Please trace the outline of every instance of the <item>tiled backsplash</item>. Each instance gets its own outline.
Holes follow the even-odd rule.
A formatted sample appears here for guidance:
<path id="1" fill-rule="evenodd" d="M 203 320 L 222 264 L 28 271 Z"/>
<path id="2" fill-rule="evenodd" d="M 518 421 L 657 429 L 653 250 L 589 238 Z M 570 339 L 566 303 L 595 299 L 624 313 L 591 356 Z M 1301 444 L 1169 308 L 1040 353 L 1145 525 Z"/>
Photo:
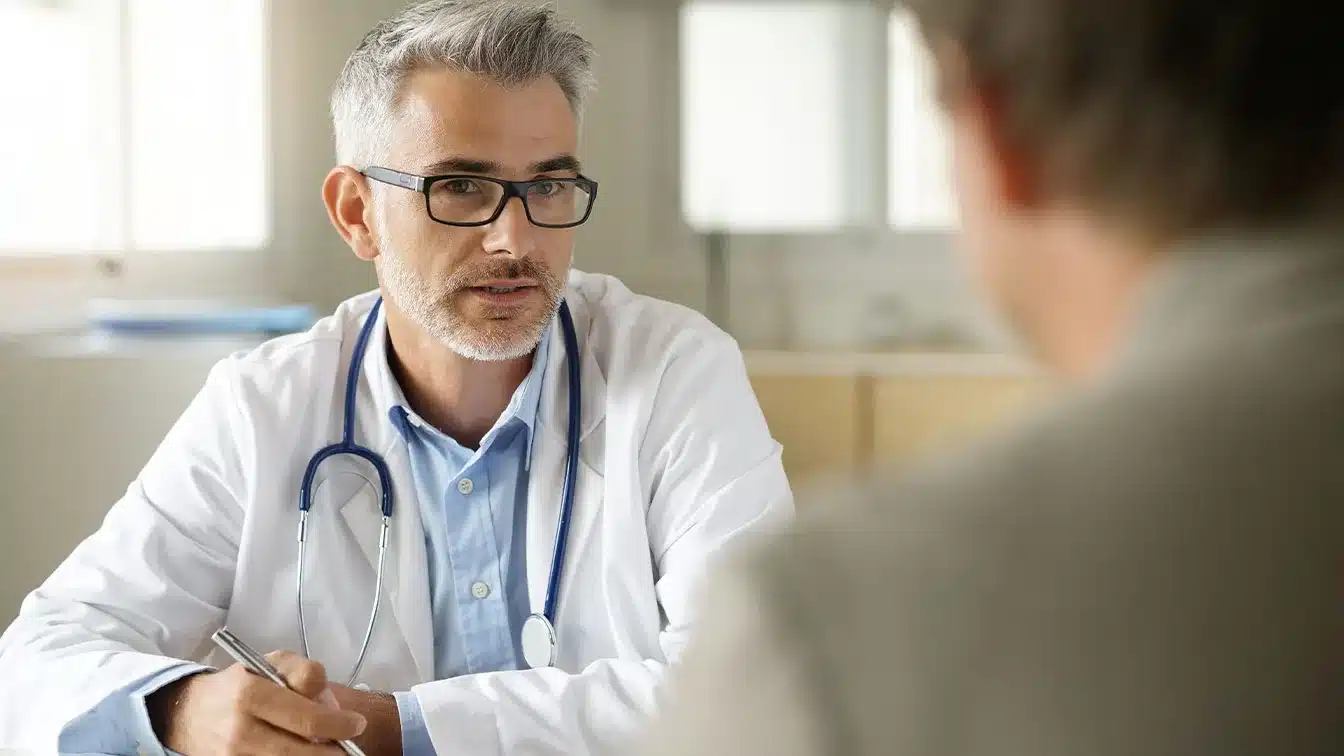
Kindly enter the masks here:
<path id="1" fill-rule="evenodd" d="M 957 259 L 949 234 L 903 235 L 886 233 L 803 237 L 743 237 L 729 241 L 729 329 L 745 348 L 768 349 L 891 351 L 1012 351 L 1015 345 L 979 297 Z M 703 309 L 707 291 L 701 253 L 692 245 L 685 251 L 621 262 L 626 271 L 614 270 L 633 290 Z M 603 270 L 602 260 L 584 269 Z"/>

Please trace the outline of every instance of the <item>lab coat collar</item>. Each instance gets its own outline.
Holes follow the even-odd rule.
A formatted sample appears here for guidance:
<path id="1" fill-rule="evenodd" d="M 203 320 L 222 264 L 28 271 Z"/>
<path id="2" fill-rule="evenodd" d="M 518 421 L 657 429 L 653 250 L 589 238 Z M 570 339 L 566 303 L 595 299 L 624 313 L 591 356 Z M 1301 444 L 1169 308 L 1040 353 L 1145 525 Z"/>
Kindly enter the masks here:
<path id="1" fill-rule="evenodd" d="M 606 386 L 602 371 L 589 344 L 593 314 L 586 301 L 572 285 L 565 296 L 573 318 L 579 351 L 581 392 L 580 441 L 585 440 L 604 419 L 606 404 Z M 555 316 L 550 325 L 550 343 L 537 416 L 539 421 L 533 431 L 534 444 L 537 435 L 544 433 L 548 436 L 547 441 L 565 446 L 568 423 L 568 359 L 560 318 Z"/>
<path id="2" fill-rule="evenodd" d="M 511 413 L 527 425 L 528 433 L 527 454 L 526 459 L 530 460 L 537 433 L 537 418 L 540 407 L 540 398 L 543 390 L 549 353 L 554 336 L 553 327 L 549 325 L 544 331 L 533 356 L 533 363 L 528 375 L 511 400 L 506 414 Z M 553 314 L 552 323 L 556 320 Z"/>
<path id="3" fill-rule="evenodd" d="M 589 455 L 583 454 L 583 443 L 602 426 L 607 402 L 605 377 L 595 356 L 592 341 L 595 317 L 589 301 L 578 291 L 571 273 L 571 285 L 566 297 L 574 322 L 579 354 L 581 391 L 580 449 L 569 450 L 566 435 L 568 424 L 568 358 L 559 317 L 552 321 L 552 343 L 546 367 L 547 385 L 542 394 L 536 436 L 546 436 L 534 448 L 529 478 L 526 533 L 527 553 L 526 566 L 530 609 L 534 613 L 542 613 L 554 557 L 554 547 L 564 485 L 564 473 L 567 456 L 573 452 L 577 460 L 575 502 L 568 534 L 567 560 L 572 560 L 584 553 L 595 529 L 601 507 L 602 477 L 584 458 L 601 457 L 601 450 Z M 574 569 L 562 568 L 556 628 L 566 623 L 566 598 L 573 589 Z"/>
<path id="4" fill-rule="evenodd" d="M 377 425 L 368 429 L 369 437 L 379 439 L 376 449 L 383 453 L 401 441 L 401 433 L 397 427 L 398 420 L 394 419 L 394 408 L 405 405 L 404 395 L 392 372 L 387 356 L 389 352 L 389 339 L 386 321 L 386 303 L 379 310 L 360 372 L 368 389 L 374 411 L 370 415 L 370 420 Z M 364 308 L 357 321 L 346 326 L 347 340 L 352 343 L 367 315 L 368 308 Z M 379 294 L 374 292 L 368 295 L 370 308 Z M 346 353 L 346 359 L 350 358 L 351 347 Z"/>
<path id="5" fill-rule="evenodd" d="M 548 323 L 533 354 L 533 361 L 528 373 L 512 395 L 507 406 L 481 441 L 480 448 L 485 449 L 498 434 L 515 421 L 525 425 L 527 436 L 527 454 L 526 459 L 530 459 L 536 432 L 537 419 L 550 346 L 554 334 Z M 404 390 L 391 372 L 387 349 L 387 334 L 384 328 L 383 338 L 376 342 L 371 338 L 370 350 L 365 359 L 377 359 L 387 363 L 392 405 L 388 412 L 388 419 L 403 441 L 410 442 L 415 428 L 431 434 L 440 434 L 439 430 L 431 426 L 419 416 L 406 400 Z M 376 354 L 373 350 L 374 346 L 380 347 Z"/>
<path id="6" fill-rule="evenodd" d="M 559 316 L 552 318 L 545 337 L 546 347 L 538 350 L 537 355 L 543 362 L 534 366 L 528 380 L 539 379 L 518 400 L 520 417 L 530 420 L 529 459 L 533 454 L 538 435 L 545 434 L 549 442 L 565 444 L 568 419 L 568 361 Z M 370 418 L 376 423 L 376 428 L 358 429 L 379 440 L 375 449 L 386 450 L 401 441 L 401 435 L 391 417 L 393 408 L 404 405 L 404 396 L 387 362 L 388 338 L 384 308 L 380 309 L 361 370 L 374 410 Z M 588 342 L 593 316 L 586 300 L 574 285 L 573 273 L 565 297 L 573 316 L 579 349 L 581 394 L 580 440 L 586 439 L 604 419 L 606 403 L 605 379 Z M 368 305 L 349 327 L 348 333 L 356 334 L 377 294 L 372 292 L 368 296 Z M 528 412 L 532 403 L 537 407 L 534 412 Z M 348 340 L 353 344 L 353 335 Z"/>

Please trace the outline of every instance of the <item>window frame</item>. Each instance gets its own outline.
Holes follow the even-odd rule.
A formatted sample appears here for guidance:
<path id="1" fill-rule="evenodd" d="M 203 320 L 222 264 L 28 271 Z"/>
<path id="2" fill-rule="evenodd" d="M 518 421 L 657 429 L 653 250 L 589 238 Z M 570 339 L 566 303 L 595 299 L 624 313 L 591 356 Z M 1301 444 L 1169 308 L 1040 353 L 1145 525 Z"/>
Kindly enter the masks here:
<path id="1" fill-rule="evenodd" d="M 133 201 L 130 190 L 122 191 L 123 234 L 119 250 L 7 249 L 0 251 L 0 295 L 13 289 L 40 300 L 43 287 L 62 293 L 53 299 L 100 297 L 135 297 L 186 298 L 213 296 L 256 295 L 255 286 L 242 291 L 240 282 L 275 280 L 277 232 L 274 204 L 276 195 L 274 134 L 273 0 L 261 1 L 262 155 L 263 243 L 257 246 L 180 248 L 147 250 L 137 248 L 131 239 L 130 222 Z M 129 96 L 131 70 L 129 17 L 131 0 L 116 0 L 118 17 L 118 75 L 123 95 L 117 99 L 121 133 L 118 150 L 123 186 L 128 183 L 131 142 Z M 7 309 L 0 296 L 0 332 L 5 329 Z"/>
<path id="2" fill-rule="evenodd" d="M 872 209 L 867 222 L 831 230 L 737 233 L 711 236 L 692 227 L 682 213 L 680 9 L 685 0 L 659 0 L 638 5 L 649 40 L 646 88 L 651 94 L 649 145 L 654 154 L 642 189 L 648 194 L 650 240 L 662 260 L 644 262 L 633 281 L 658 294 L 711 313 L 716 291 L 727 292 L 732 301 L 721 324 L 745 347 L 768 345 L 772 349 L 872 350 L 911 349 L 904 335 L 896 346 L 875 333 L 894 309 L 909 314 L 912 338 L 923 339 L 932 330 L 952 331 L 962 343 L 955 350 L 1001 349 L 1002 342 L 954 260 L 959 228 L 893 227 L 888 216 L 890 129 L 890 71 L 889 22 L 900 0 L 865 0 L 884 21 L 868 30 L 871 75 L 863 87 L 852 90 L 871 105 L 865 165 L 852 166 L 871 187 Z M 724 251 L 718 266 L 709 250 L 718 244 Z"/>
<path id="3" fill-rule="evenodd" d="M 898 0 L 865 0 L 884 22 L 851 30 L 858 53 L 866 57 L 862 64 L 871 70 L 864 86 L 851 89 L 852 96 L 866 101 L 853 107 L 867 113 L 861 121 L 850 125 L 857 129 L 851 138 L 863 148 L 850 153 L 847 174 L 854 176 L 855 185 L 867 187 L 868 206 L 860 214 L 868 221 L 829 231 L 770 231 L 730 232 L 731 245 L 756 250 L 773 247 L 788 255 L 801 254 L 823 241 L 842 254 L 864 255 L 878 249 L 907 250 L 922 254 L 929 249 L 947 245 L 956 236 L 957 228 L 891 226 L 888 210 L 891 186 L 889 171 L 892 127 L 889 116 L 890 58 L 888 21 L 899 6 Z M 663 161 L 656 175 L 675 178 L 668 197 L 655 189 L 656 207 L 664 208 L 661 231 L 693 240 L 701 236 L 682 216 L 681 148 L 680 7 L 686 0 L 648 7 L 648 12 L 657 15 L 655 23 L 660 32 L 658 50 L 668 52 L 654 61 L 655 90 L 666 94 L 657 100 L 660 110 L 655 121 L 664 125 L 657 142 Z"/>

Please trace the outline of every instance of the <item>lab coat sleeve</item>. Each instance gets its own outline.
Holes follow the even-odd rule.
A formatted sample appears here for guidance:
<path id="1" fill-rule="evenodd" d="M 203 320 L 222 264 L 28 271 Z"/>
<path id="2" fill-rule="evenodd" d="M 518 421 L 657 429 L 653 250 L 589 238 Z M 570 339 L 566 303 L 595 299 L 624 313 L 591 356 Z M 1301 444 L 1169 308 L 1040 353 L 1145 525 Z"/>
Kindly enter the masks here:
<path id="1" fill-rule="evenodd" d="M 703 575 L 722 552 L 740 547 L 748 537 L 775 530 L 793 517 L 792 496 L 782 467 L 779 446 L 770 436 L 735 343 L 723 335 L 674 359 L 664 372 L 638 454 L 640 473 L 648 483 L 647 523 L 656 577 L 655 591 L 665 619 L 659 638 L 662 659 L 604 659 L 576 673 L 547 669 L 494 672 L 426 683 L 412 688 L 424 712 L 436 751 L 445 754 L 627 754 L 655 709 L 670 664 L 675 664 L 692 628 L 692 612 Z"/>
<path id="2" fill-rule="evenodd" d="M 54 573 L 23 601 L 18 618 L 0 638 L 0 747 L 55 753 L 63 730 L 112 696 L 196 657 L 224 616 L 232 586 L 242 515 L 239 503 L 240 467 L 232 431 L 237 406 L 228 361 L 218 365 L 121 499 L 112 506 L 99 529 L 79 545 Z M 157 742 L 139 744 L 151 752 L 160 751 Z"/>

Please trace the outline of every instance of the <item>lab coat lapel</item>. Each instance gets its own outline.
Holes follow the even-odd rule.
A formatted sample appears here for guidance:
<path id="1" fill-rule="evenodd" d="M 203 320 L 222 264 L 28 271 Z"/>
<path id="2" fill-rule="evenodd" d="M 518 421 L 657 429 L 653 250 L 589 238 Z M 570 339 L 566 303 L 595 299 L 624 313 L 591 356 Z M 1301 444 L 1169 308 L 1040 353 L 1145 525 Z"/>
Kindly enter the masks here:
<path id="1" fill-rule="evenodd" d="M 383 601 L 391 606 L 392 614 L 380 613 L 379 623 L 389 620 L 394 621 L 410 652 L 420 679 L 426 681 L 433 679 L 433 644 L 427 580 L 426 557 L 418 507 L 404 444 L 393 444 L 381 453 L 389 468 L 393 491 L 393 514 L 381 593 Z M 371 570 L 377 571 L 382 517 L 376 500 L 364 497 L 353 497 L 342 509 L 342 515 Z M 363 633 L 362 625 L 356 631 Z"/>
<path id="2" fill-rule="evenodd" d="M 379 542 L 381 527 L 381 514 L 374 499 L 357 496 L 349 500 L 342 506 L 341 513 L 350 532 L 355 539 L 370 568 L 376 570 L 378 562 Z M 390 554 L 385 568 L 384 585 L 396 585 L 399 567 L 396 559 Z"/>
<path id="3" fill-rule="evenodd" d="M 543 429 L 539 426 L 533 447 L 528 484 L 526 524 L 526 566 L 530 612 L 541 615 L 544 609 L 562 488 L 564 479 L 565 448 L 563 439 L 557 438 Z"/>
<path id="4" fill-rule="evenodd" d="M 568 360 L 558 316 L 552 323 L 551 345 L 537 420 L 530 464 L 527 501 L 526 566 L 531 612 L 539 614 L 544 610 L 564 489 L 567 454 L 568 398 Z M 557 625 L 564 614 L 565 600 L 574 571 L 570 568 L 591 534 L 602 500 L 600 478 L 583 459 L 584 443 L 602 423 L 606 406 L 605 382 L 600 369 L 588 346 L 588 337 L 591 316 L 583 299 L 571 289 L 567 298 L 574 320 L 580 355 L 581 400 L 579 467 L 560 592 L 557 603 Z"/>
<path id="5" fill-rule="evenodd" d="M 391 600 L 394 612 L 421 679 L 427 681 L 434 679 L 433 635 L 424 534 L 406 444 L 395 441 L 384 453 L 394 485 L 394 511 L 390 560 L 397 559 L 399 580 L 384 585 L 384 590 Z"/>
<path id="6" fill-rule="evenodd" d="M 393 512 L 382 592 L 392 609 L 392 616 L 409 649 L 420 681 L 434 680 L 433 635 L 423 528 L 406 446 L 390 420 L 390 411 L 400 393 L 396 387 L 386 357 L 387 334 L 384 316 L 380 311 L 378 324 L 372 334 L 361 371 L 362 380 L 357 411 L 356 438 L 371 439 L 370 448 L 378 450 L 387 464 L 393 490 Z M 342 513 L 371 569 L 377 570 L 381 521 L 381 512 L 376 503 L 366 501 L 344 507 Z M 362 321 L 353 325 L 356 333 Z"/>

